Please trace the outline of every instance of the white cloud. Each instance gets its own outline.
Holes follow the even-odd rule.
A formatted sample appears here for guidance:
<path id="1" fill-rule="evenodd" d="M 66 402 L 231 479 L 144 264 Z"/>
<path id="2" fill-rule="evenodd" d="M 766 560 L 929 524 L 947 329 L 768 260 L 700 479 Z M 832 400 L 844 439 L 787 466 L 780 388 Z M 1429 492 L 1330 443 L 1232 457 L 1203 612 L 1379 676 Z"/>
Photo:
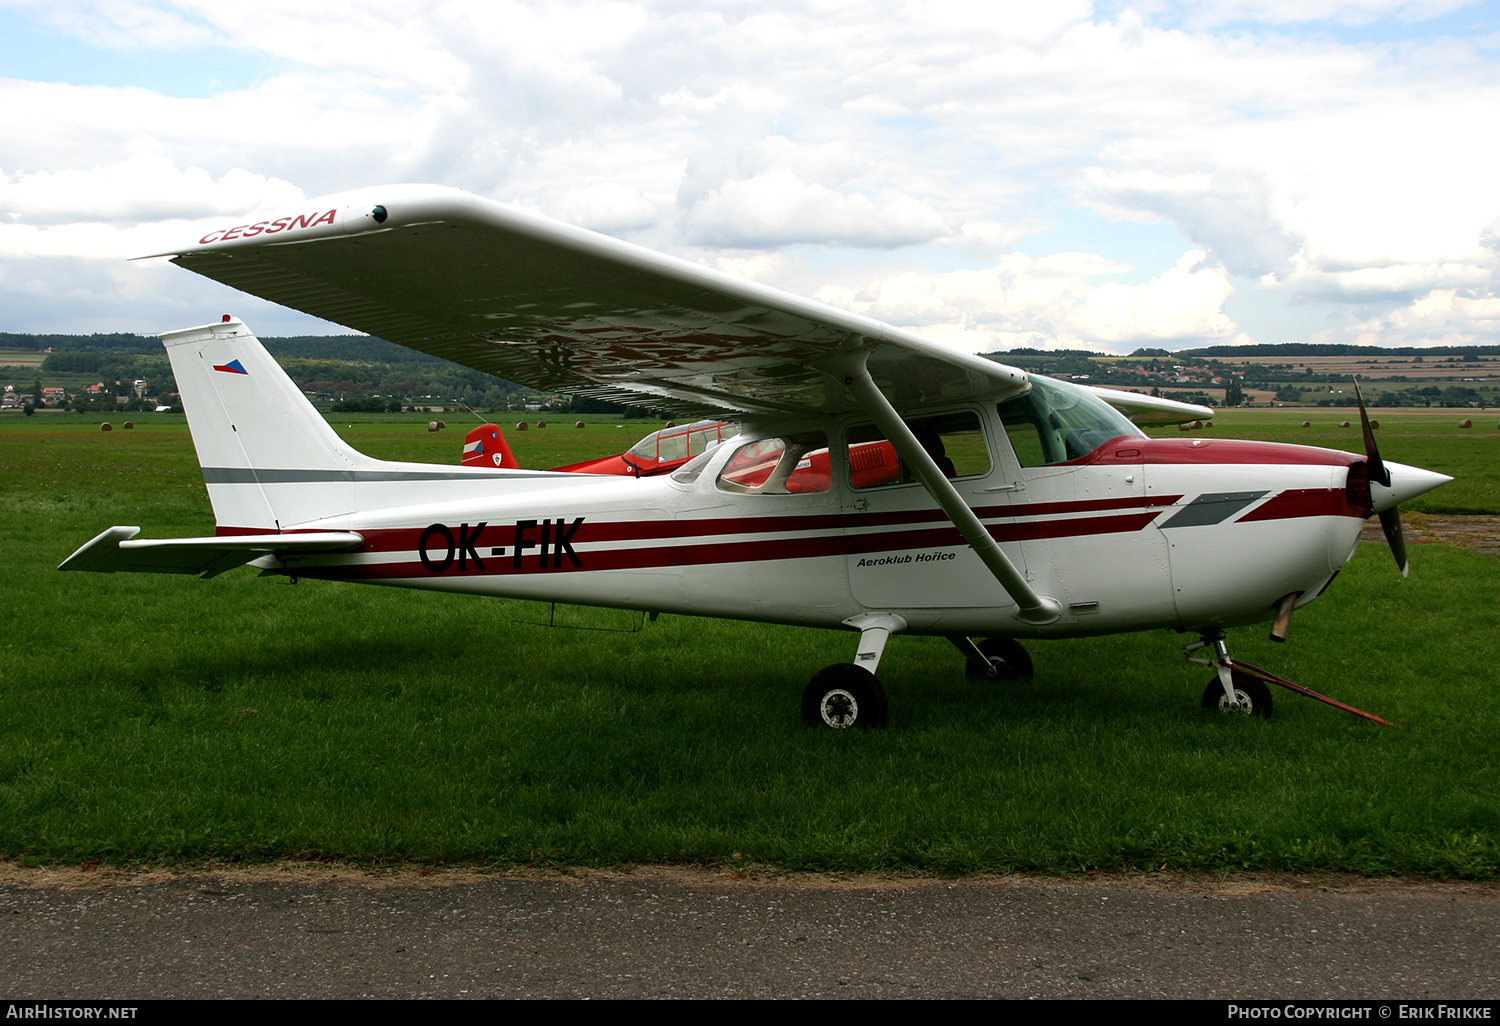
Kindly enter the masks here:
<path id="1" fill-rule="evenodd" d="M 1382 316 L 1364 321 L 1345 334 L 1330 332 L 1318 340 L 1347 341 L 1355 344 L 1420 346 L 1490 344 L 1500 335 L 1500 299 L 1490 295 L 1467 294 L 1455 289 L 1434 290 L 1412 303 Z"/>
<path id="2" fill-rule="evenodd" d="M 0 148 L 8 172 L 16 175 L 113 165 L 146 155 L 164 155 L 182 167 L 199 166 L 216 178 L 235 168 L 291 182 L 311 194 L 389 180 L 393 154 L 411 130 L 418 114 L 406 105 L 375 101 L 366 92 L 335 79 L 289 73 L 269 80 L 252 89 L 225 93 L 210 99 L 171 98 L 143 89 L 24 82 L 0 78 L 0 106 L 7 114 L 0 122 Z"/>
<path id="3" fill-rule="evenodd" d="M 1087 175 L 1090 191 L 1107 209 L 1166 218 L 1203 243 L 1237 275 L 1263 278 L 1263 285 L 1306 297 L 1402 302 L 1436 287 L 1474 288 L 1493 282 L 1499 260 L 1486 238 L 1500 217 L 1500 193 L 1494 188 L 1492 171 L 1500 160 L 1500 142 L 1477 128 L 1500 111 L 1500 93 L 1481 93 L 1436 104 L 1401 100 L 1381 107 L 1223 129 L 1186 141 L 1140 141 Z"/>
<path id="4" fill-rule="evenodd" d="M 1476 0 L 1193 0 L 1185 2 L 1155 4 L 1148 1 L 1143 7 L 1148 10 L 1163 8 L 1180 9 L 1189 25 L 1205 27 L 1234 23 L 1261 23 L 1279 26 L 1324 21 L 1347 25 L 1365 25 L 1375 21 L 1391 19 L 1403 22 L 1414 22 L 1436 17 L 1473 4 Z"/>
<path id="5" fill-rule="evenodd" d="M 1235 335 L 1223 309 L 1230 274 L 1256 283 L 1235 297 L 1238 310 L 1272 289 L 1324 310 L 1340 331 L 1406 337 L 1412 304 L 1447 291 L 1480 304 L 1496 294 L 1500 194 L 1489 184 L 1500 150 L 1489 127 L 1500 110 L 1500 79 L 1486 43 L 1465 38 L 1349 44 L 1327 29 L 1299 37 L 1297 25 L 1381 22 L 1384 33 L 1465 7 L 1443 0 L 1248 0 L 1101 11 L 1081 0 L 1060 4 L 929 5 L 901 0 L 687 4 L 671 0 L 417 4 L 414 0 L 226 5 L 213 0 L 56 0 L 17 7 L 89 44 L 190 61 L 203 46 L 242 51 L 267 71 L 249 87 L 194 100 L 102 86 L 0 80 L 0 254 L 117 254 L 147 232 L 131 221 L 171 223 L 285 202 L 280 198 L 404 180 L 437 180 L 720 265 L 793 245 L 819 248 L 805 260 L 746 262 L 764 280 L 877 283 L 881 302 L 941 331 L 1096 345 Z M 1120 231 L 1021 254 L 1030 233 L 1064 222 L 1078 206 L 1119 219 Z M 1130 247 L 1130 223 L 1171 223 L 1186 241 L 1169 255 Z M 1205 250 L 1202 262 L 1169 266 L 1182 249 Z M 1004 285 L 963 285 L 970 274 Z"/>
<path id="6" fill-rule="evenodd" d="M 241 317 L 264 336 L 341 333 L 348 329 L 295 312 L 177 268 L 166 261 L 85 260 L 31 256 L 13 259 L 0 256 L 0 295 L 6 315 L 6 331 L 48 333 L 131 332 L 149 334 L 216 321 L 225 312 Z"/>
<path id="7" fill-rule="evenodd" d="M 1125 273 L 1131 269 L 1089 254 L 1065 253 L 1037 260 L 1013 253 L 992 269 L 931 274 L 908 273 L 878 280 L 858 289 L 829 286 L 817 298 L 976 351 L 1020 346 L 1080 348 L 1123 352 L 1145 344 L 1178 346 L 1203 342 L 1229 342 L 1237 337 L 1237 327 L 1221 308 L 1234 291 L 1222 269 L 1202 267 L 1203 251 L 1186 253 L 1173 268 L 1139 285 L 1093 281 L 1100 276 Z"/>
<path id="8" fill-rule="evenodd" d="M 152 3 L 147 0 L 87 0 L 71 3 L 57 3 L 50 0 L 12 0 L 6 5 L 22 10 L 45 25 L 101 48 L 122 50 L 163 49 L 176 50 L 215 42 L 214 34 L 208 26 L 187 16 L 171 4 Z"/>
<path id="9" fill-rule="evenodd" d="M 169 157 L 142 153 L 109 166 L 0 176 L 0 212 L 11 221 L 32 225 L 74 225 L 97 222 L 130 227 L 145 222 L 249 213 L 291 204 L 303 198 L 302 190 L 284 181 L 236 168 L 215 179 L 200 167 L 179 168 Z"/>
<path id="10" fill-rule="evenodd" d="M 720 254 L 706 262 L 718 270 L 754 281 L 767 283 L 775 286 L 777 282 L 801 270 L 801 262 L 781 252 L 767 251 L 748 252 L 739 251 L 731 254 Z"/>
<path id="11" fill-rule="evenodd" d="M 730 179 L 690 207 L 680 219 L 686 240 L 702 245 L 755 248 L 802 244 L 819 244 L 882 248 L 918 244 L 943 236 L 949 231 L 948 225 L 931 207 L 909 197 L 889 194 L 872 197 L 859 193 L 845 194 L 819 184 L 803 182 L 787 169 L 774 169 L 747 179 Z"/>

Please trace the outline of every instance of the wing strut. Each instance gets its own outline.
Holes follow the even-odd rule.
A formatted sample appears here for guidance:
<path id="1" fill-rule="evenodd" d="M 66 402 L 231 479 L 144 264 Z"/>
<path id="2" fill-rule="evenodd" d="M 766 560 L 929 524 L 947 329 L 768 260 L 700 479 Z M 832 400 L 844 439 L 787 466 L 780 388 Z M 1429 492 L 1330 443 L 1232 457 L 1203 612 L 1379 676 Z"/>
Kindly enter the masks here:
<path id="1" fill-rule="evenodd" d="M 819 361 L 816 365 L 827 374 L 841 380 L 853 393 L 865 413 L 870 416 L 966 540 L 1005 591 L 1020 606 L 1016 616 L 1024 622 L 1037 625 L 1051 623 L 1059 618 L 1063 607 L 1056 599 L 1038 595 L 1011 562 L 959 493 L 875 384 L 866 367 L 867 352 L 862 349 Z"/>

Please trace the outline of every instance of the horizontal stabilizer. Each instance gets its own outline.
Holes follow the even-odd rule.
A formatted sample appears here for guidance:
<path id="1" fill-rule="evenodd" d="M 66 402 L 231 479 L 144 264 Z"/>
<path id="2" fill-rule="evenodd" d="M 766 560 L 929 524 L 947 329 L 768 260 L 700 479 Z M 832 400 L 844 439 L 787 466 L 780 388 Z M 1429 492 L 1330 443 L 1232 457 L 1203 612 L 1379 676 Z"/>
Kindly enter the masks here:
<path id="1" fill-rule="evenodd" d="M 80 548 L 58 567 L 64 571 L 169 573 L 201 575 L 207 579 L 266 555 L 346 552 L 357 549 L 364 543 L 363 535 L 351 532 L 319 532 L 166 539 L 133 540 L 140 527 L 116 526 L 108 529 Z"/>

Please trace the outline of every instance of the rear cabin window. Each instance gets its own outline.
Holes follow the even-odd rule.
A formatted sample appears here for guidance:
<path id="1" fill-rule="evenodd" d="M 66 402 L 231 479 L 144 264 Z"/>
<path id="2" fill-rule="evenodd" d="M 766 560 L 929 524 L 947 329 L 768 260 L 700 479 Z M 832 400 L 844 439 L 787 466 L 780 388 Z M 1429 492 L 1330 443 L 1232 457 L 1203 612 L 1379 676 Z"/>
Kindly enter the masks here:
<path id="1" fill-rule="evenodd" d="M 1086 391 L 1062 385 L 1048 378 L 1032 375 L 1030 392 L 997 405 L 998 412 L 1018 461 L 1022 467 L 1038 467 L 1082 458 L 1113 439 L 1123 436 L 1137 437 L 1143 434 L 1127 418 L 1101 399 Z"/>
<path id="2" fill-rule="evenodd" d="M 827 436 L 820 432 L 809 433 L 761 439 L 741 444 L 723 466 L 715 484 L 722 491 L 746 494 L 801 494 L 826 492 L 832 487 Z"/>
<path id="3" fill-rule="evenodd" d="M 907 420 L 907 424 L 921 445 L 947 477 L 951 479 L 986 475 L 990 469 L 990 460 L 977 414 L 971 411 Z M 918 481 L 916 475 L 899 457 L 894 446 L 877 426 L 870 424 L 852 427 L 848 435 L 848 455 L 851 487 L 857 490 Z"/>

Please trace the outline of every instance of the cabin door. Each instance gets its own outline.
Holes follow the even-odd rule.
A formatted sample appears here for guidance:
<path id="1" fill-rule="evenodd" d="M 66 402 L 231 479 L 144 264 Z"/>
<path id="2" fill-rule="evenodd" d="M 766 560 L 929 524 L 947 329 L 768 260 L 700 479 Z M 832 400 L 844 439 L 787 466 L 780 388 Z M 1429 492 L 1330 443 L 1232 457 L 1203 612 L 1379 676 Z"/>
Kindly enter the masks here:
<path id="1" fill-rule="evenodd" d="M 888 609 L 996 607 L 1011 601 L 927 491 L 898 457 L 893 446 L 873 424 L 855 422 L 844 429 L 846 463 L 843 499 L 849 582 L 854 599 L 869 608 Z M 1015 477 L 995 455 L 981 409 L 971 408 L 907 419 L 907 423 L 962 496 L 986 523 L 1007 514 Z M 1006 554 L 1024 572 L 1025 555 L 1018 544 L 1001 542 Z"/>

